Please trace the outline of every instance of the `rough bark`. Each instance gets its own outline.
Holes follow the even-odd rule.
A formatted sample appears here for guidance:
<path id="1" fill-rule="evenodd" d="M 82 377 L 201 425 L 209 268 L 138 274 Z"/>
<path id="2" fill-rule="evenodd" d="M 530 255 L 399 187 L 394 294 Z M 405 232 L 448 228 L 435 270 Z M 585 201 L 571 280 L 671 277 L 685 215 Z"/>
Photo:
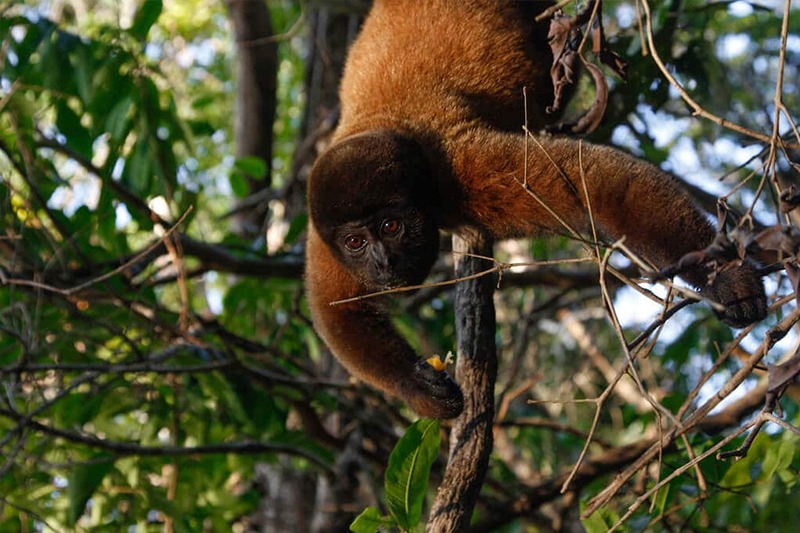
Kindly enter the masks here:
<path id="1" fill-rule="evenodd" d="M 259 157 L 267 163 L 266 177 L 254 176 L 248 179 L 250 197 L 270 188 L 271 182 L 271 169 L 273 133 L 277 101 L 276 87 L 278 63 L 277 42 L 272 39 L 273 31 L 270 14 L 265 0 L 229 0 L 229 10 L 237 45 L 236 61 L 237 77 L 235 141 L 237 158 L 252 156 Z M 260 237 L 263 233 L 268 206 L 267 202 L 259 202 L 246 209 L 237 210 L 235 219 L 241 234 L 246 237 Z"/>
<path id="2" fill-rule="evenodd" d="M 493 294 L 495 287 L 495 276 L 485 276 L 457 284 L 455 299 L 458 355 L 456 375 L 465 397 L 465 408 L 451 430 L 449 459 L 443 480 L 439 487 L 426 531 L 439 533 L 465 531 L 469 526 L 471 515 L 484 480 L 493 443 L 492 431 L 494 415 L 494 388 L 497 371 L 495 335 L 496 327 Z M 483 235 L 475 235 L 465 239 L 457 236 L 453 238 L 457 278 L 469 276 L 487 268 L 487 261 L 473 256 L 492 257 L 492 242 Z"/>

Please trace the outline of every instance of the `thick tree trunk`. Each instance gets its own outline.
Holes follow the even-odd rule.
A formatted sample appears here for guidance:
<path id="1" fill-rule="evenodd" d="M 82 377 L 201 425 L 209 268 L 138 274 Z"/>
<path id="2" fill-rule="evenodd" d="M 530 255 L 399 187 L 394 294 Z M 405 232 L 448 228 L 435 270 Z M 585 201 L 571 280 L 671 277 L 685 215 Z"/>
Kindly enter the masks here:
<path id="1" fill-rule="evenodd" d="M 253 156 L 263 159 L 267 167 L 266 177 L 254 176 L 248 179 L 250 197 L 256 196 L 270 188 L 273 135 L 277 100 L 276 88 L 278 63 L 277 42 L 272 39 L 273 31 L 270 14 L 265 0 L 230 0 L 229 9 L 237 46 L 237 83 L 235 139 L 237 158 Z M 257 238 L 263 235 L 268 206 L 266 200 L 237 211 L 235 218 L 240 235 L 250 238 Z"/>
<path id="2" fill-rule="evenodd" d="M 455 301 L 458 347 L 456 375 L 465 397 L 465 409 L 451 430 L 449 459 L 443 480 L 439 487 L 427 526 L 428 533 L 461 532 L 468 528 L 472 512 L 485 477 L 493 444 L 494 388 L 497 372 L 495 335 L 496 327 L 493 294 L 495 286 L 495 276 L 484 276 L 457 284 Z M 456 278 L 471 276 L 491 266 L 486 260 L 475 256 L 492 257 L 492 242 L 485 236 L 475 235 L 465 239 L 455 236 L 453 241 L 456 263 Z"/>

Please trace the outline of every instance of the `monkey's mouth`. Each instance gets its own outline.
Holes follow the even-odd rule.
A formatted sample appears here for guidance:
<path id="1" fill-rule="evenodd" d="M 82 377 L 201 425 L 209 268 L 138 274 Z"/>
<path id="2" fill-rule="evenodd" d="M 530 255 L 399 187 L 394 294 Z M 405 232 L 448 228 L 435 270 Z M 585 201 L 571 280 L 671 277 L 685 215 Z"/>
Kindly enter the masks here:
<path id="1" fill-rule="evenodd" d="M 398 290 L 413 284 L 407 282 L 407 281 L 399 279 L 395 279 L 393 280 L 385 281 L 381 286 L 380 290 L 387 291 L 391 291 Z"/>
<path id="2" fill-rule="evenodd" d="M 365 287 L 365 294 L 380 293 L 389 292 L 394 293 L 398 293 L 401 295 L 410 295 L 416 293 L 421 288 L 422 282 L 416 283 L 403 280 L 396 280 L 380 282 L 375 282 L 374 280 Z"/>
<path id="3" fill-rule="evenodd" d="M 362 280 L 366 291 L 369 292 L 374 292 L 393 291 L 409 285 L 410 284 L 394 276 L 390 277 L 382 274 L 381 279 L 369 278 Z"/>
<path id="4" fill-rule="evenodd" d="M 368 287 L 372 290 L 379 291 L 399 289 L 411 285 L 418 285 L 425 279 L 418 276 L 414 276 L 404 275 L 395 271 L 392 270 L 378 273 L 368 280 L 365 280 Z"/>
<path id="5" fill-rule="evenodd" d="M 406 288 L 408 289 L 402 292 L 413 292 L 419 289 L 417 288 L 412 289 L 408 287 L 417 287 L 423 284 L 425 280 L 425 276 L 416 276 L 412 278 L 397 276 L 389 280 L 385 280 L 383 283 L 383 290 L 396 290 Z"/>

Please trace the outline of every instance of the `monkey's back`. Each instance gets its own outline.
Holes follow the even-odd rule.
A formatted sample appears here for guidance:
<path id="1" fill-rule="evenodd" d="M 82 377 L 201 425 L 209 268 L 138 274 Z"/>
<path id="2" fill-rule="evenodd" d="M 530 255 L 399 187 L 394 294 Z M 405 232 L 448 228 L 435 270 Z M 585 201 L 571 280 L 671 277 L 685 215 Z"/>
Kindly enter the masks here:
<path id="1" fill-rule="evenodd" d="M 453 135 L 453 128 L 468 128 L 480 124 L 507 131 L 519 131 L 525 121 L 523 87 L 528 88 L 528 120 L 531 128 L 538 128 L 550 121 L 543 108 L 552 100 L 552 85 L 549 74 L 552 57 L 547 42 L 547 22 L 535 23 L 535 16 L 550 4 L 545 2 L 519 2 L 492 0 L 457 1 L 451 0 L 377 0 L 350 50 L 341 85 L 342 114 L 337 138 L 386 125 L 398 126 L 441 136 Z"/>

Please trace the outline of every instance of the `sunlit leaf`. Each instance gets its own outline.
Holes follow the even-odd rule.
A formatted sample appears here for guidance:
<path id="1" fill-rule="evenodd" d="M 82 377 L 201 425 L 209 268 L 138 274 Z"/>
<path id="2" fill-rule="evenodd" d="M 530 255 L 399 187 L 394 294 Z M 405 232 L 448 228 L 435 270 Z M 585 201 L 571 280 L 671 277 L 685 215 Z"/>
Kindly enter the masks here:
<path id="1" fill-rule="evenodd" d="M 602 511 L 596 511 L 586 518 L 581 519 L 581 523 L 584 527 L 587 533 L 605 533 L 609 530 L 610 524 L 602 517 Z"/>
<path id="2" fill-rule="evenodd" d="M 786 440 L 782 440 L 775 445 L 771 446 L 766 449 L 763 465 L 763 476 L 768 479 L 774 476 L 776 473 L 787 470 L 791 466 L 797 447 L 797 443 Z"/>

